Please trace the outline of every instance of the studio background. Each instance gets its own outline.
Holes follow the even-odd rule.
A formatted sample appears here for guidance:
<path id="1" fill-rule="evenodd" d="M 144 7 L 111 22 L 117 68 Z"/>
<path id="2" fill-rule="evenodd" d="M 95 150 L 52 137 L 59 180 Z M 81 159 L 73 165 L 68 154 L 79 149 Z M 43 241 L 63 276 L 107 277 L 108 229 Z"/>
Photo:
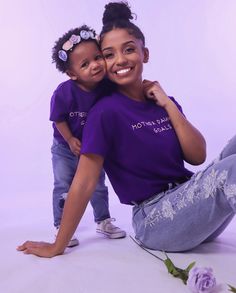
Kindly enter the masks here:
<path id="1" fill-rule="evenodd" d="M 101 20 L 106 0 L 0 0 L 0 129 L 1 147 L 0 180 L 1 184 L 0 225 L 1 244 L 0 255 L 0 292 L 9 293 L 63 293 L 67 292 L 84 293 L 116 293 L 145 292 L 150 293 L 189 292 L 182 282 L 171 277 L 162 263 L 142 250 L 128 237 L 115 241 L 96 236 L 91 207 L 89 205 L 78 229 L 80 245 L 72 249 L 67 249 L 64 255 L 49 259 L 39 258 L 16 251 L 16 246 L 27 240 L 35 240 L 54 241 L 52 209 L 52 191 L 53 183 L 50 148 L 52 141 L 52 128 L 49 119 L 49 107 L 52 94 L 59 83 L 67 79 L 66 75 L 59 73 L 51 61 L 51 50 L 56 40 L 69 29 L 85 24 L 95 28 L 99 34 L 102 26 Z M 174 96 L 181 105 L 187 118 L 203 133 L 207 142 L 207 160 L 201 167 L 188 167 L 194 171 L 202 168 L 213 160 L 236 131 L 236 104 L 235 100 L 236 92 L 235 72 L 236 64 L 236 0 L 129 0 L 132 9 L 137 15 L 137 20 L 133 21 L 143 30 L 150 53 L 149 63 L 145 64 L 143 79 L 158 80 L 168 95 Z M 212 267 L 219 283 L 236 285 L 234 260 L 236 252 L 236 224 L 235 219 L 215 242 L 202 245 L 190 252 L 169 254 L 176 265 L 185 269 L 190 262 L 196 261 L 198 266 Z M 131 222 L 131 206 L 121 206 L 108 181 L 109 189 L 110 212 L 117 220 L 116 224 L 126 230 L 128 236 L 133 234 Z"/>
<path id="2" fill-rule="evenodd" d="M 51 96 L 58 83 L 68 78 L 57 71 L 51 61 L 51 49 L 56 41 L 65 31 L 85 23 L 96 29 L 99 33 L 101 29 L 101 19 L 105 4 L 109 1 L 99 0 L 76 1 L 72 0 L 62 1 L 48 0 L 29 0 L 11 1 L 1 0 L 0 7 L 0 33 L 1 39 L 0 54 L 1 60 L 0 83 L 1 90 L 0 107 L 1 154 L 0 179 L 4 198 L 10 191 L 26 192 L 30 190 L 45 191 L 52 187 L 52 178 L 50 148 L 52 140 L 52 130 L 49 118 L 49 105 Z M 207 164 L 216 156 L 227 141 L 235 132 L 235 103 L 236 84 L 235 79 L 236 57 L 236 36 L 235 32 L 236 22 L 236 2 L 232 0 L 175 0 L 146 0 L 130 0 L 131 9 L 137 14 L 136 24 L 141 27 L 146 37 L 146 44 L 150 51 L 150 61 L 145 66 L 143 78 L 154 80 L 158 80 L 168 95 L 173 95 L 182 106 L 186 116 L 204 135 L 207 141 L 208 149 Z"/>

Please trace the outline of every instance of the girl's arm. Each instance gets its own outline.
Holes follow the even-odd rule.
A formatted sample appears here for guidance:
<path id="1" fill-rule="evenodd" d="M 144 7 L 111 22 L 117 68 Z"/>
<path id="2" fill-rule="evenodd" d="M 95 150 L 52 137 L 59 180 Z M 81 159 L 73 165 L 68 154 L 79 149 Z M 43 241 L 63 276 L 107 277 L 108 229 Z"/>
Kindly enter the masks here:
<path id="1" fill-rule="evenodd" d="M 90 155 L 81 155 L 78 167 L 68 194 L 63 211 L 62 219 L 59 231 L 56 239 L 54 243 L 27 241 L 23 244 L 18 247 L 17 250 L 22 251 L 27 254 L 32 254 L 43 257 L 52 257 L 63 253 L 67 245 L 75 231 L 83 215 L 87 205 L 93 192 L 94 191 L 102 169 L 104 159 L 101 156 L 89 154 Z"/>
<path id="2" fill-rule="evenodd" d="M 66 121 L 62 121 L 60 122 L 55 122 L 56 127 L 60 133 L 63 137 L 64 139 L 68 144 L 73 154 L 78 156 L 80 154 L 81 144 L 80 140 L 78 138 L 74 137 Z"/>
<path id="3" fill-rule="evenodd" d="M 200 132 L 189 122 L 179 110 L 175 103 L 168 97 L 158 82 L 143 81 L 144 91 L 148 97 L 155 100 L 158 105 L 162 107 L 166 110 L 168 114 L 175 131 L 180 143 L 184 156 L 184 160 L 189 163 L 193 165 L 198 165 L 204 162 L 206 158 L 206 143 L 204 138 Z"/>
<path id="4" fill-rule="evenodd" d="M 58 122 L 55 122 L 56 127 L 67 143 L 69 141 L 72 136 L 73 138 L 73 135 L 66 121 L 62 121 Z"/>

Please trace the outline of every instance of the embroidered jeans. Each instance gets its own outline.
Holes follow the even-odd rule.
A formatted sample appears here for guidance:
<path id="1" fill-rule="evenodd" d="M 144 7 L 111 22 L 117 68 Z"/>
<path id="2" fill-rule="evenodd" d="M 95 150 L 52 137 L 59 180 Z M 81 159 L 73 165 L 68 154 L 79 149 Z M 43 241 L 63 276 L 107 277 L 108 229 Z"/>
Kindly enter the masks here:
<path id="1" fill-rule="evenodd" d="M 54 226 L 57 227 L 60 225 L 64 204 L 65 199 L 69 190 L 71 184 L 78 164 L 79 158 L 75 156 L 67 146 L 57 142 L 55 139 L 51 148 L 52 156 L 52 162 L 54 178 L 53 201 L 53 206 Z M 106 172 L 102 171 L 95 191 L 90 201 L 93 209 L 94 218 L 95 222 L 99 222 L 108 218 L 110 218 L 108 203 L 108 189 L 105 183 L 105 173 Z"/>
<path id="2" fill-rule="evenodd" d="M 185 251 L 193 248 L 206 241 L 210 241 L 217 237 L 226 227 L 232 219 L 236 212 L 236 136 L 234 136 L 225 147 L 218 158 L 214 161 L 202 171 L 196 173 L 186 182 L 173 188 L 159 194 L 133 207 L 133 226 L 137 239 L 147 248 L 172 252 Z"/>

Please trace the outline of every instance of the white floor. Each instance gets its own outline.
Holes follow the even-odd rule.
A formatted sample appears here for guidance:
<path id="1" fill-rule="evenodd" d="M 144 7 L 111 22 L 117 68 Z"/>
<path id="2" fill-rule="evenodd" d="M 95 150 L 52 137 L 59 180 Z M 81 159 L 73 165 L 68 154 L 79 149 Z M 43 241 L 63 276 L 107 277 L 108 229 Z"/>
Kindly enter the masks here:
<path id="1" fill-rule="evenodd" d="M 169 292 L 180 293 L 189 292 L 187 288 L 181 281 L 170 276 L 161 262 L 138 247 L 129 236 L 125 239 L 115 240 L 109 240 L 95 233 L 95 226 L 93 222 L 92 211 L 89 206 L 78 230 L 80 242 L 80 247 L 68 249 L 64 255 L 49 259 L 45 259 L 23 254 L 15 250 L 16 246 L 26 240 L 41 240 L 50 241 L 53 237 L 50 193 L 32 193 L 25 194 L 9 194 L 0 205 L 0 232 L 1 238 L 0 261 L 0 293 L 65 293 L 69 292 L 80 293 L 126 293 L 130 292 L 161 293 Z M 215 276 L 219 284 L 224 284 L 228 283 L 236 286 L 236 218 L 214 243 L 206 244 L 189 253 L 168 254 L 176 265 L 183 268 L 193 261 L 197 261 L 197 266 L 209 266 L 213 268 Z M 131 223 L 131 207 L 121 206 L 110 194 L 111 200 L 110 209 L 112 214 L 117 220 L 117 224 L 125 229 L 129 235 L 133 235 Z M 219 292 L 228 292 L 226 286 Z M 161 256 L 161 252 L 154 252 Z"/>

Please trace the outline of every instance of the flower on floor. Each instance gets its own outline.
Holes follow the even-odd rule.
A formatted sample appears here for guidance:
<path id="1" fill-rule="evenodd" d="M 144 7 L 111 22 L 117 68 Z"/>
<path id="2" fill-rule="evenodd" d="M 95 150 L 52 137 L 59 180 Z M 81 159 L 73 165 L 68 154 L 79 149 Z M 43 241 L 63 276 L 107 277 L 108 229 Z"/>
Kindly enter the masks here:
<path id="1" fill-rule="evenodd" d="M 165 252 L 166 259 L 161 259 L 164 263 L 169 273 L 173 276 L 182 280 L 185 285 L 187 282 L 190 270 L 194 267 L 195 263 L 195 262 L 190 263 L 186 269 L 183 269 L 176 267 L 169 257 L 168 257 L 166 253 Z M 142 245 L 141 247 L 143 248 Z"/>
<path id="2" fill-rule="evenodd" d="M 219 292 L 216 284 L 216 278 L 214 277 L 212 268 L 208 268 L 204 267 L 203 268 L 195 267 L 195 262 L 190 263 L 186 269 L 177 268 L 165 252 L 164 253 L 167 259 L 163 259 L 154 254 L 147 249 L 141 244 L 137 242 L 134 238 L 130 236 L 130 237 L 137 245 L 150 254 L 164 263 L 168 271 L 173 277 L 181 279 L 186 286 L 194 293 L 215 293 Z M 236 288 L 228 284 L 228 291 L 236 293 Z"/>
<path id="3" fill-rule="evenodd" d="M 210 268 L 203 268 L 193 267 L 189 272 L 189 274 L 186 285 L 187 285 L 190 290 L 195 293 L 201 292 L 208 293 L 213 292 L 216 287 L 216 279 L 213 274 L 213 270 Z"/>

